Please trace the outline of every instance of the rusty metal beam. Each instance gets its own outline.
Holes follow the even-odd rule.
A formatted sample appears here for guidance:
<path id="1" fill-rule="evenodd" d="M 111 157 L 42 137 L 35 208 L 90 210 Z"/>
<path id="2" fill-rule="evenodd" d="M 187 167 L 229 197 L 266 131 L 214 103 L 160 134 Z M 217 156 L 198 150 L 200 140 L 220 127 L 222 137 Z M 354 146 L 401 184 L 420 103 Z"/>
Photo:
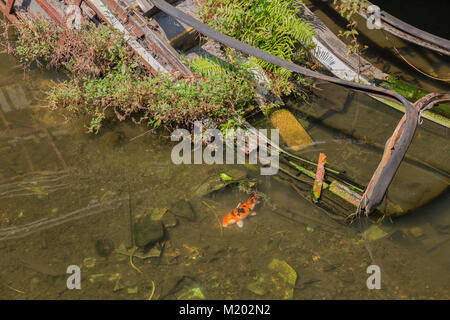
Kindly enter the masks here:
<path id="1" fill-rule="evenodd" d="M 17 22 L 17 18 L 13 13 L 15 0 L 6 0 L 6 2 L 3 1 L 5 0 L 0 0 L 0 11 L 13 23 Z"/>
<path id="2" fill-rule="evenodd" d="M 8 14 L 12 14 L 13 10 L 13 5 L 14 7 L 15 0 L 7 0 L 6 5 L 6 10 L 8 11 L 6 11 Z"/>
<path id="3" fill-rule="evenodd" d="M 55 22 L 60 26 L 65 26 L 65 20 L 61 13 L 52 5 L 46 0 L 34 0 L 50 17 Z"/>
<path id="4" fill-rule="evenodd" d="M 137 38 L 141 38 L 144 34 L 141 27 L 140 27 L 135 23 L 134 19 L 130 19 L 129 14 L 114 0 L 103 0 L 103 1 L 111 11 L 115 14 L 117 19 L 123 24 L 125 28 L 129 31 L 131 35 L 135 36 Z"/>
<path id="5" fill-rule="evenodd" d="M 140 42 L 135 41 L 139 46 L 146 45 L 142 49 L 152 54 L 153 63 L 150 63 L 144 59 L 144 63 L 150 70 L 155 75 L 160 72 L 178 73 L 182 75 L 192 75 L 191 70 L 179 61 L 178 53 L 169 45 L 153 30 L 149 27 L 147 19 L 134 11 L 128 12 L 119 4 L 114 0 L 100 0 L 110 11 L 130 36 L 141 40 Z M 95 8 L 94 0 L 88 0 L 86 3 L 90 4 L 90 7 L 95 10 L 99 17 L 106 22 L 112 24 L 111 17 L 107 17 L 102 13 L 99 12 L 99 8 Z M 133 50 L 142 57 L 142 53 Z"/>

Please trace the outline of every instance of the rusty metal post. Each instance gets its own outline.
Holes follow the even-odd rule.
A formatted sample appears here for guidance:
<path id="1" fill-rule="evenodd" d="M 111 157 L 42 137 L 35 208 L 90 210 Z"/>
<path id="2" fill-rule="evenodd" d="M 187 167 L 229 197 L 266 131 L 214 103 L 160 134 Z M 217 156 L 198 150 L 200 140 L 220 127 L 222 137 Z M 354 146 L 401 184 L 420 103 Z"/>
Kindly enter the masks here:
<path id="1" fill-rule="evenodd" d="M 13 13 L 15 0 L 0 0 L 0 10 L 5 16 L 7 18 L 13 23 L 15 23 L 17 22 L 17 18 Z"/>

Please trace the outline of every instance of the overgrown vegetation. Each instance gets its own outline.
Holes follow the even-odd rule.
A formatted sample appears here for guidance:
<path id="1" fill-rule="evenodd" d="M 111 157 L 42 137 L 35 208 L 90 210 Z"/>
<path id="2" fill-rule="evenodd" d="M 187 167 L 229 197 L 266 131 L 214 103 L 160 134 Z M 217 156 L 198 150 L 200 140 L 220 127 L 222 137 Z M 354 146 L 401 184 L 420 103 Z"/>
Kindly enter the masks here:
<path id="1" fill-rule="evenodd" d="M 20 20 L 15 26 L 18 31 L 16 40 L 12 44 L 11 51 L 26 67 L 30 67 L 32 63 L 36 63 L 39 67 L 62 69 L 66 71 L 72 76 L 82 79 L 92 76 L 103 77 L 110 72 L 126 70 L 135 71 L 139 66 L 138 61 L 132 54 L 120 33 L 115 31 L 109 26 L 104 25 L 97 27 L 93 25 L 83 25 L 80 30 L 71 30 L 58 28 L 54 23 L 47 19 L 31 20 Z"/>
<path id="2" fill-rule="evenodd" d="M 114 113 L 119 120 L 131 119 L 137 123 L 145 123 L 153 127 L 163 124 L 168 128 L 183 127 L 191 127 L 194 121 L 209 118 L 219 123 L 225 123 L 230 118 L 241 118 L 244 108 L 253 98 L 253 88 L 246 82 L 234 75 L 224 78 L 221 83 L 212 79 L 184 79 L 172 80 L 170 76 L 161 74 L 157 77 L 147 76 L 136 76 L 129 72 L 114 71 L 101 78 L 91 78 L 81 81 L 76 79 L 60 83 L 49 92 L 49 103 L 53 108 L 64 107 L 76 113 L 90 114 L 92 120 L 89 125 L 89 131 L 98 132 L 103 120 Z"/>
<path id="3" fill-rule="evenodd" d="M 69 80 L 53 84 L 47 93 L 47 101 L 50 108 L 61 109 L 74 114 L 88 116 L 87 128 L 96 134 L 107 119 L 131 120 L 137 123 L 144 123 L 153 128 L 162 125 L 170 129 L 178 127 L 191 127 L 195 121 L 210 118 L 222 128 L 234 127 L 242 122 L 244 110 L 254 104 L 255 96 L 253 68 L 233 50 L 226 48 L 227 62 L 212 58 L 207 59 L 199 57 L 186 62 L 197 75 L 189 78 L 176 78 L 170 75 L 161 74 L 155 77 L 144 68 L 125 42 L 123 35 L 109 26 L 89 24 L 76 31 L 60 28 L 49 20 L 42 19 L 35 21 L 22 19 L 15 25 L 17 32 L 15 38 L 9 38 L 5 32 L 9 52 L 17 57 L 28 68 L 35 64 L 40 67 L 59 69 L 68 75 Z M 308 64 L 308 50 L 312 48 L 313 28 L 296 17 L 295 2 L 284 0 L 268 0 L 244 1 L 219 0 L 208 2 L 204 7 L 203 18 L 215 28 L 231 36 L 292 62 Z M 296 74 L 263 61 L 257 61 L 259 65 L 266 70 L 271 80 L 271 92 L 277 96 L 296 94 L 305 97 L 305 80 Z"/>
<path id="4" fill-rule="evenodd" d="M 130 119 L 138 123 L 145 123 L 153 127 L 163 125 L 170 129 L 181 126 L 190 127 L 194 121 L 209 118 L 219 123 L 229 123 L 229 119 L 241 119 L 244 108 L 249 105 L 254 98 L 254 92 L 251 75 L 237 63 L 217 64 L 200 58 L 192 62 L 193 67 L 200 75 L 188 79 L 180 78 L 176 79 L 168 75 L 153 76 L 141 66 L 124 41 L 122 34 L 107 26 L 86 25 L 80 30 L 61 29 L 48 20 L 28 21 L 21 21 L 16 25 L 17 39 L 8 39 L 10 53 L 14 54 L 28 68 L 35 62 L 38 66 L 63 70 L 68 74 L 69 80 L 54 84 L 47 94 L 48 106 L 53 109 L 63 109 L 76 114 L 87 115 L 89 119 L 87 126 L 90 132 L 97 133 L 106 119 L 115 117 L 120 120 Z"/>
<path id="5" fill-rule="evenodd" d="M 230 36 L 289 61 L 304 65 L 309 62 L 308 52 L 313 46 L 312 38 L 315 34 L 313 28 L 306 22 L 297 17 L 295 6 L 301 1 L 281 0 L 256 0 L 252 1 L 240 0 L 208 0 L 202 8 L 201 16 L 203 20 L 217 30 Z M 294 93 L 304 94 L 302 90 L 296 90 L 306 83 L 299 74 L 292 75 L 291 71 L 273 65 L 264 61 L 258 60 L 259 64 L 267 71 L 271 73 L 272 83 L 272 92 L 279 96 Z"/>
<path id="6" fill-rule="evenodd" d="M 355 14 L 367 9 L 369 3 L 365 0 L 334 0 L 335 9 L 339 12 L 339 14 L 343 17 L 349 22 L 347 25 L 347 30 L 344 31 L 340 30 L 338 36 L 344 37 L 351 42 L 347 45 L 347 54 L 354 53 L 360 55 L 368 47 L 365 45 L 361 45 L 358 41 L 358 37 L 359 33 L 356 28 L 357 26 L 357 21 L 353 18 Z"/>

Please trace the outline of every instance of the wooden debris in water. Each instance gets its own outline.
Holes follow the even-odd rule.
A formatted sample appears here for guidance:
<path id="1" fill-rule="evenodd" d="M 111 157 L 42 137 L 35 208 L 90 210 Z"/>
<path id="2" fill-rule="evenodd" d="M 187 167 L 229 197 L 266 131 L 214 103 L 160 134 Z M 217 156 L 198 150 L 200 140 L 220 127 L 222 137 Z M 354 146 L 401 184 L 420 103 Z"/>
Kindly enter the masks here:
<path id="1" fill-rule="evenodd" d="M 325 162 L 326 156 L 324 153 L 320 153 L 316 172 L 315 179 L 313 187 L 313 198 L 316 203 L 319 199 L 321 194 L 324 176 L 325 174 Z"/>
<path id="2" fill-rule="evenodd" d="M 281 109 L 273 113 L 270 117 L 270 119 L 275 128 L 279 130 L 281 136 L 291 150 L 295 151 L 299 151 L 304 149 L 314 142 L 306 131 L 291 112 L 285 109 Z"/>
<path id="3" fill-rule="evenodd" d="M 351 190 L 346 186 L 342 184 L 335 180 L 331 182 L 329 189 L 331 192 L 337 195 L 348 202 L 352 204 L 356 207 L 358 206 L 361 199 L 361 195 L 356 192 Z"/>

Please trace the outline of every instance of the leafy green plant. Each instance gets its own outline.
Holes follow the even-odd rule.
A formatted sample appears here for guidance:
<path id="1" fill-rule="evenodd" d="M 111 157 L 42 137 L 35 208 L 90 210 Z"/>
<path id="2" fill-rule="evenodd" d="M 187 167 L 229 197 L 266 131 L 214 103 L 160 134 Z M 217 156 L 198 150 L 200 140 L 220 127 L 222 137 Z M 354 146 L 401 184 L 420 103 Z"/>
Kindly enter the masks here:
<path id="1" fill-rule="evenodd" d="M 26 20 L 21 19 L 17 22 L 16 26 L 20 31 L 17 38 L 13 40 L 9 39 L 6 40 L 14 41 L 13 52 L 18 57 L 20 62 L 27 66 L 34 62 L 41 66 L 44 63 L 49 62 L 57 46 L 58 37 L 54 30 L 55 26 L 50 20 L 40 19 L 36 21 Z"/>
<path id="2" fill-rule="evenodd" d="M 28 21 L 21 20 L 16 26 L 17 32 L 17 40 L 9 39 L 12 51 L 23 63 L 29 66 L 34 62 L 41 66 L 63 70 L 68 74 L 69 80 L 55 84 L 47 91 L 47 101 L 50 109 L 59 109 L 72 114 L 83 115 L 88 119 L 87 127 L 90 132 L 97 133 L 106 120 L 115 118 L 121 121 L 129 119 L 137 123 L 143 123 L 152 128 L 163 126 L 171 129 L 181 126 L 187 128 L 191 127 L 195 121 L 210 118 L 219 124 L 228 123 L 231 118 L 238 123 L 243 114 L 243 109 L 252 102 L 254 95 L 251 76 L 240 63 L 222 63 L 217 60 L 209 60 L 198 58 L 191 62 L 191 66 L 199 75 L 191 78 L 175 79 L 163 73 L 155 77 L 143 68 L 126 44 L 122 34 L 108 26 L 91 24 L 85 25 L 79 30 L 70 30 L 58 28 L 55 24 L 46 20 Z"/>
<path id="3" fill-rule="evenodd" d="M 313 46 L 312 38 L 315 34 L 313 28 L 306 22 L 298 18 L 295 7 L 301 1 L 277 0 L 256 0 L 252 1 L 238 0 L 209 0 L 202 9 L 201 15 L 203 19 L 214 28 L 232 37 L 247 43 L 289 61 L 297 63 L 306 63 L 308 52 Z M 291 75 L 290 71 L 258 59 L 258 63 L 267 71 L 272 73 L 274 81 L 275 94 L 290 94 L 295 87 L 289 81 Z"/>
<path id="4" fill-rule="evenodd" d="M 17 31 L 16 39 L 7 39 L 11 45 L 10 53 L 14 55 L 28 68 L 34 63 L 41 67 L 54 68 L 63 70 L 78 78 L 83 78 L 93 76 L 105 76 L 109 71 L 119 70 L 124 73 L 129 69 L 138 69 L 138 61 L 126 44 L 122 34 L 115 30 L 111 26 L 90 24 L 84 25 L 78 30 L 71 30 L 59 27 L 52 21 L 43 18 L 35 20 L 27 19 L 21 19 L 14 25 Z"/>
<path id="5" fill-rule="evenodd" d="M 62 108 L 77 114 L 87 115 L 91 119 L 88 128 L 90 132 L 98 133 L 104 120 L 114 115 L 120 120 L 131 119 L 137 123 L 144 123 L 153 128 L 162 125 L 171 129 L 180 126 L 190 128 L 195 121 L 210 118 L 219 123 L 225 123 L 231 118 L 240 118 L 246 102 L 251 100 L 250 95 L 241 88 L 236 86 L 236 82 L 228 81 L 224 83 L 210 80 L 201 80 L 192 82 L 187 79 L 181 79 L 175 80 L 166 75 L 138 77 L 116 71 L 109 73 L 105 78 L 93 78 L 83 81 L 71 80 L 56 84 L 50 90 L 48 94 L 49 106 L 54 109 Z"/>
<path id="6" fill-rule="evenodd" d="M 233 98 L 232 100 L 238 105 L 247 105 L 254 99 L 255 95 L 253 82 L 253 75 L 249 72 L 248 67 L 245 63 L 239 61 L 239 59 L 235 51 L 230 49 L 226 51 L 230 57 L 232 62 L 225 62 L 213 56 L 207 58 L 199 56 L 195 57 L 187 62 L 193 71 L 197 73 L 209 81 L 219 83 L 223 86 L 235 91 L 231 93 Z"/>

